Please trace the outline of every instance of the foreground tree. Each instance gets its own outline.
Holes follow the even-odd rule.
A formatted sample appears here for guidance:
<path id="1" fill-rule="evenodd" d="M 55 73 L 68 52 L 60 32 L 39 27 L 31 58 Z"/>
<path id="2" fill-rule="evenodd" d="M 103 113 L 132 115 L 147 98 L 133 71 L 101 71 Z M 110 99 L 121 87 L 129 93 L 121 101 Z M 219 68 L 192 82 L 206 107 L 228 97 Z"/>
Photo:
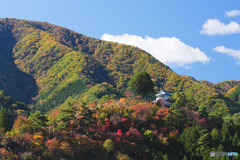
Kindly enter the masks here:
<path id="1" fill-rule="evenodd" d="M 154 86 L 153 81 L 152 81 L 150 76 L 147 72 L 143 71 L 144 72 L 140 72 L 134 75 L 130 81 L 129 80 L 128 86 L 128 90 L 132 91 L 135 95 L 140 95 L 144 97 L 145 97 L 150 94 L 154 93 Z"/>
<path id="2" fill-rule="evenodd" d="M 209 153 L 208 141 L 209 133 L 206 132 L 208 131 L 204 129 L 200 126 L 193 126 L 195 127 L 191 127 L 183 131 L 183 132 L 179 139 L 183 145 L 184 150 L 186 154 L 187 155 L 192 159 L 204 159 L 206 155 L 209 155 L 206 153 Z"/>

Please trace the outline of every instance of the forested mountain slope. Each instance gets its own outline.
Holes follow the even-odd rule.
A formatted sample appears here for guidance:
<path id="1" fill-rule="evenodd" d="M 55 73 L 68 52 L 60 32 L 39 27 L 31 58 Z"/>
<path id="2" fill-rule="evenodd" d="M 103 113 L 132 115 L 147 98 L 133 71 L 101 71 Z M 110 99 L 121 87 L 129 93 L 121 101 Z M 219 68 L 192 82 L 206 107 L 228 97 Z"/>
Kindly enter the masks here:
<path id="1" fill-rule="evenodd" d="M 240 82 L 240 81 L 236 81 L 233 80 L 229 81 L 223 81 L 216 84 L 214 86 L 216 89 L 224 94 L 227 94 L 227 92 L 236 87 Z"/>
<path id="2" fill-rule="evenodd" d="M 218 112 L 226 114 L 240 111 L 240 104 L 227 97 L 213 86 L 198 81 L 191 77 L 178 75 L 167 66 L 157 60 L 146 52 L 136 47 L 110 42 L 103 41 L 85 36 L 62 27 L 57 26 L 42 22 L 28 21 L 16 19 L 0 19 L 0 89 L 4 89 L 8 95 L 15 97 L 18 100 L 28 103 L 34 103 L 34 110 L 38 110 L 46 112 L 64 103 L 69 97 L 83 100 L 88 103 L 98 100 L 106 100 L 110 98 L 114 98 L 121 97 L 126 89 L 128 82 L 133 75 L 140 71 L 146 71 L 150 74 L 155 85 L 156 92 L 162 86 L 171 93 L 182 92 L 194 98 L 198 105 L 204 105 L 212 109 L 213 112 Z"/>
<path id="3" fill-rule="evenodd" d="M 228 91 L 227 96 L 228 94 L 228 98 L 229 97 L 233 100 L 239 103 L 240 103 L 240 82 L 239 84 L 235 86 L 235 87 Z"/>

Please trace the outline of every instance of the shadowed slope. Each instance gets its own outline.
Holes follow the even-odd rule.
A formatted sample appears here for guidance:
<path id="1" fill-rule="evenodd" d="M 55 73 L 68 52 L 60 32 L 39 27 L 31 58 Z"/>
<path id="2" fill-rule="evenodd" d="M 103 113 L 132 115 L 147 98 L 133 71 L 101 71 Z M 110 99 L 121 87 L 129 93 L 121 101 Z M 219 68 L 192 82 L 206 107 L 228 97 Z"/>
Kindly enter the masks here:
<path id="1" fill-rule="evenodd" d="M 30 103 L 32 98 L 33 97 L 37 95 L 37 87 L 35 79 L 30 75 L 20 70 L 15 65 L 12 51 L 15 45 L 15 39 L 12 34 L 10 30 L 5 26 L 1 24 L 0 25 L 0 90 L 2 89 L 6 91 L 6 95 L 7 94 L 16 98 L 16 100 L 25 102 L 26 103 Z"/>

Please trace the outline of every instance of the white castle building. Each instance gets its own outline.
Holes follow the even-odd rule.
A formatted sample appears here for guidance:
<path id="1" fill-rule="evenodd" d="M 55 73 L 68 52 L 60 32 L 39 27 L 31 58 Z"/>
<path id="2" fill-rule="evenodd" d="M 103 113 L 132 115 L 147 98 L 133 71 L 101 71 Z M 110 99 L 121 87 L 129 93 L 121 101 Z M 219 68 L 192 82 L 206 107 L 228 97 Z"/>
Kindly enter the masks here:
<path id="1" fill-rule="evenodd" d="M 162 89 L 159 91 L 160 92 L 155 95 L 156 96 L 156 100 L 153 101 L 153 103 L 156 103 L 160 100 L 162 100 L 166 103 L 163 105 L 168 106 L 172 103 L 168 102 L 172 99 L 170 98 L 172 95 L 166 91 Z"/>

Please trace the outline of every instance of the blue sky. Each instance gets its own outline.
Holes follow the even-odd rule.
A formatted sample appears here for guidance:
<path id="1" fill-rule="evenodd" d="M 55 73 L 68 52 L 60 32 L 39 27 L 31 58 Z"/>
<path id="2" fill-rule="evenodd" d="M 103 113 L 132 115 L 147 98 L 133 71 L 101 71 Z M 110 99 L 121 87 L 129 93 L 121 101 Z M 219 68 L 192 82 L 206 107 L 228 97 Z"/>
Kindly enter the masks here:
<path id="1" fill-rule="evenodd" d="M 124 43 L 131 45 L 135 45 L 147 51 L 166 64 L 170 66 L 172 70 L 179 74 L 191 76 L 199 80 L 207 80 L 214 83 L 226 80 L 240 80 L 240 47 L 239 43 L 240 37 L 240 11 L 240 0 L 183 0 L 179 1 L 173 0 L 150 0 L 146 1 L 132 0 L 67 0 L 50 1 L 48 0 L 35 1 L 25 0 L 10 0 L 6 1 L 0 0 L 0 18 L 17 18 L 29 20 L 43 21 L 62 26 L 91 37 Z"/>

